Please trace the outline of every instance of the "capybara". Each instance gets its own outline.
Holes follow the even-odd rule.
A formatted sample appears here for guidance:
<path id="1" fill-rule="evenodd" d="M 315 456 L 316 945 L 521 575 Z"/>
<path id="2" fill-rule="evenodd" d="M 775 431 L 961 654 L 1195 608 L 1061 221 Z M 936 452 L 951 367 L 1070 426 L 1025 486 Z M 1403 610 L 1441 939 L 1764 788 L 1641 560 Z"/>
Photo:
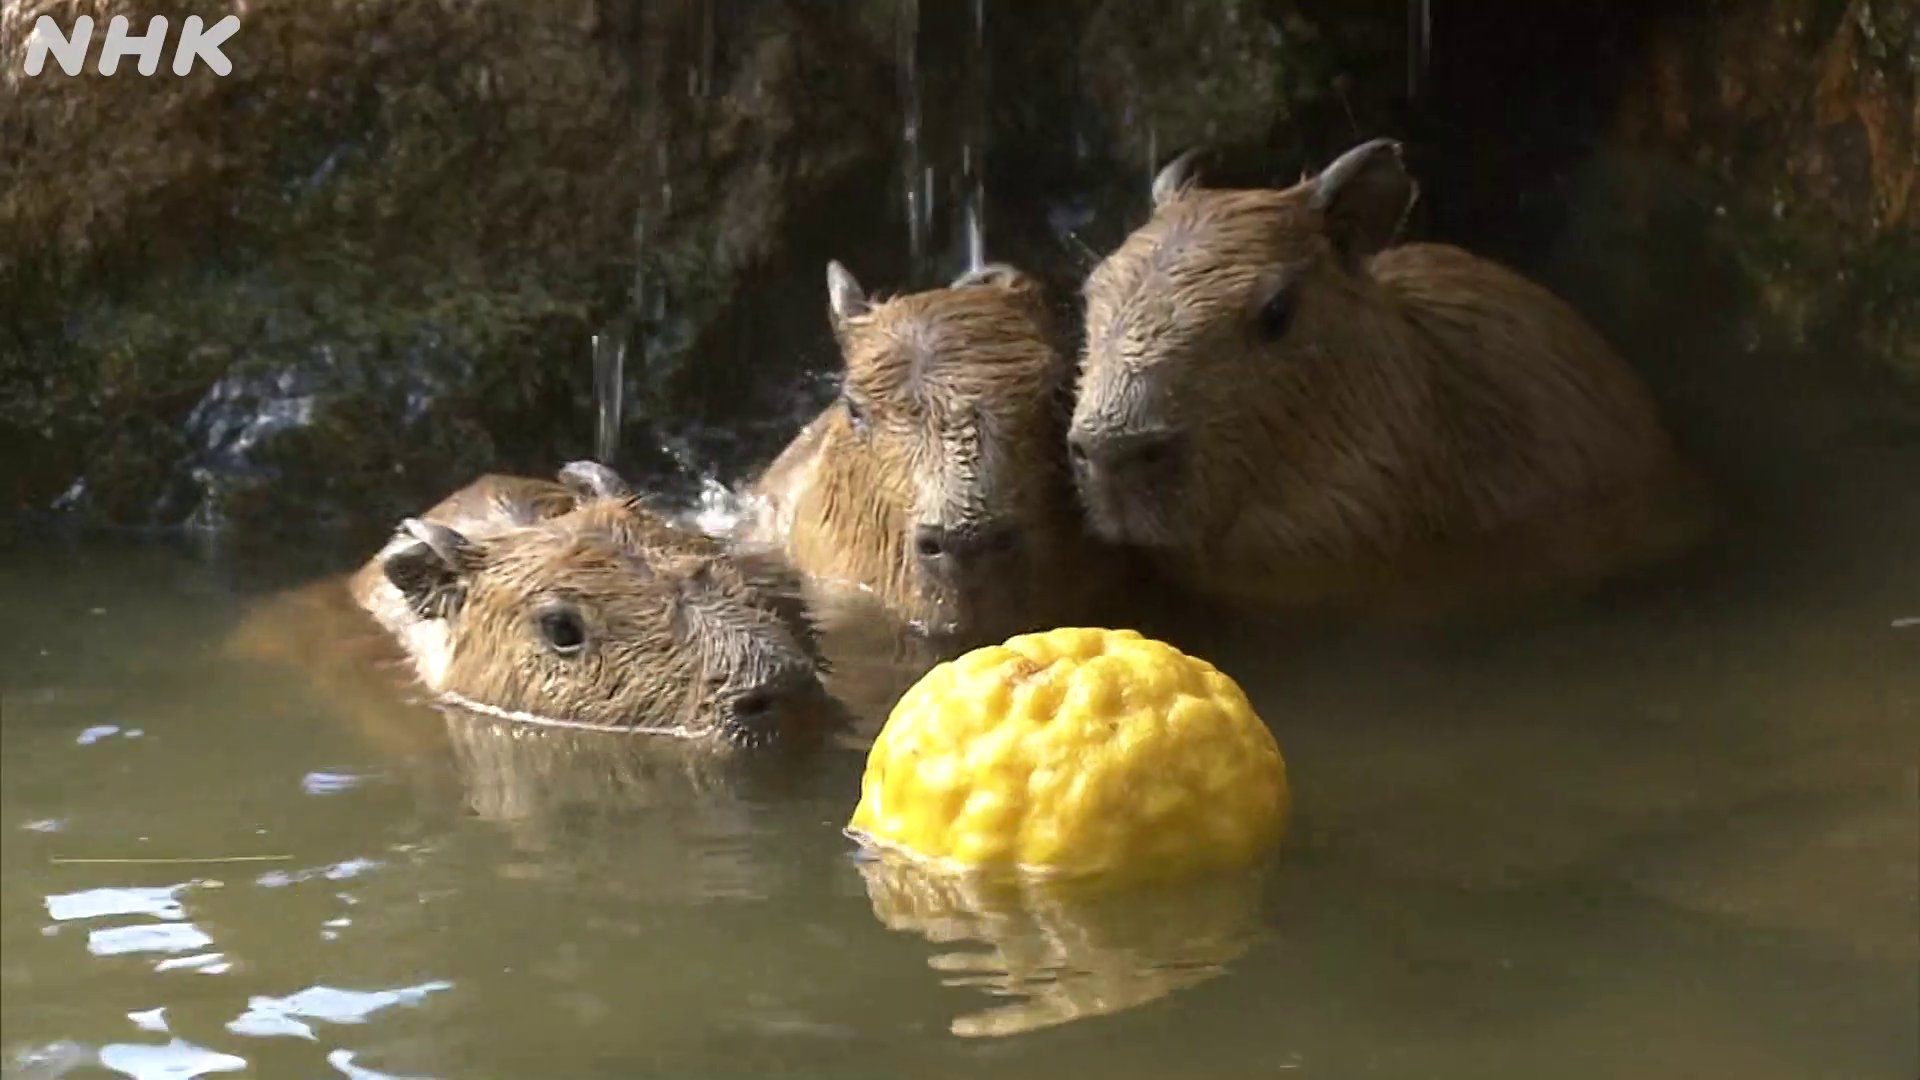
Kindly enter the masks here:
<path id="1" fill-rule="evenodd" d="M 418 518 L 407 519 L 386 546 L 342 585 L 337 579 L 315 586 L 344 592 L 391 636 L 421 684 L 441 702 L 525 722 L 679 736 L 727 750 L 813 742 L 837 725 L 840 713 L 819 682 L 823 660 L 793 572 L 772 556 L 729 548 L 650 509 L 610 470 L 589 461 L 564 468 L 560 483 L 509 476 L 484 476 Z"/>
<path id="2" fill-rule="evenodd" d="M 1109 563 L 1079 517 L 1065 456 L 1065 431 L 1071 400 L 1071 362 L 1039 281 L 1016 269 L 996 263 L 959 276 L 950 286 L 884 299 L 870 298 L 849 271 L 835 261 L 827 269 L 830 323 L 844 361 L 841 394 L 801 431 L 751 487 L 761 505 L 757 533 L 782 545 L 790 562 L 815 582 L 871 593 L 885 610 L 938 636 L 964 643 L 986 641 L 1076 618 L 1097 592 Z"/>
<path id="3" fill-rule="evenodd" d="M 1650 394 L 1632 370 L 1566 302 L 1507 268 L 1451 245 L 1394 242 L 1417 195 L 1397 141 L 1379 138 L 1349 150 L 1320 172 L 1286 189 L 1210 189 L 1196 182 L 1193 151 L 1176 158 L 1154 179 L 1152 216 L 1092 270 L 1085 287 L 1085 340 L 1068 449 L 1084 508 L 1094 530 L 1109 540 L 1158 551 L 1188 585 L 1212 596 L 1269 605 L 1368 598 L 1407 587 L 1447 590 L 1470 563 L 1509 583 L 1588 583 L 1697 538 L 1694 510 L 1667 495 L 1695 491 L 1693 473 L 1680 465 Z"/>

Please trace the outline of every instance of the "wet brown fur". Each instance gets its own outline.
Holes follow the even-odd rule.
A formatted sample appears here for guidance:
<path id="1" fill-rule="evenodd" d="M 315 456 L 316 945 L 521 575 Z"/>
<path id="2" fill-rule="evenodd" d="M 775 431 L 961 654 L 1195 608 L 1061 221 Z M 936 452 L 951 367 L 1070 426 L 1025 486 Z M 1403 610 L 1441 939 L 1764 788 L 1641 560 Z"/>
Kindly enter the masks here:
<path id="1" fill-rule="evenodd" d="M 818 682 L 822 656 L 794 574 L 774 557 L 729 549 L 713 538 L 669 522 L 625 493 L 592 494 L 541 479 L 489 475 L 458 491 L 418 520 L 448 532 L 432 532 L 412 522 L 355 574 L 307 587 L 291 610 L 310 612 L 323 600 L 344 595 L 376 622 L 428 691 L 532 717 L 632 729 L 659 729 L 728 748 L 809 739 L 837 715 Z M 542 615 L 564 611 L 585 634 L 577 655 L 559 655 L 543 640 Z M 746 721 L 736 714 L 740 695 L 758 691 L 772 699 L 771 720 Z M 256 626 L 246 641 L 268 641 Z M 323 654 L 332 641 L 311 643 Z"/>
<path id="2" fill-rule="evenodd" d="M 1491 261 L 1446 244 L 1412 243 L 1389 247 L 1416 195 L 1396 145 L 1383 140 L 1357 148 L 1324 172 L 1285 190 L 1216 190 L 1193 186 L 1172 166 L 1156 185 L 1155 214 L 1092 272 L 1086 288 L 1087 343 L 1075 416 L 1075 434 L 1162 427 L 1186 433 L 1177 479 L 1145 487 L 1083 479 L 1082 495 L 1095 528 L 1108 538 L 1159 549 L 1205 592 L 1268 604 L 1397 591 L 1418 580 L 1433 590 L 1481 592 L 1490 582 L 1465 582 L 1475 568 L 1507 583 L 1569 582 L 1603 576 L 1683 547 L 1700 534 L 1696 481 L 1677 460 L 1650 396 L 1634 373 L 1572 308 L 1542 287 Z M 1291 312 L 1277 336 L 1262 331 L 1274 310 Z M 1265 306 L 1284 290 L 1285 308 Z"/>
<path id="3" fill-rule="evenodd" d="M 1103 561 L 1080 523 L 1063 454 L 1072 369 L 1038 282 L 1016 270 L 994 265 L 944 287 L 883 300 L 836 298 L 829 308 L 843 360 L 843 396 L 806 426 L 754 484 L 754 493 L 766 501 L 766 524 L 794 565 L 815 581 L 867 590 L 893 615 L 969 640 L 992 640 L 1066 617 L 1097 588 Z M 1010 573 L 964 591 L 927 577 L 915 559 L 911 536 L 921 523 L 963 528 L 992 524 L 1012 525 L 1020 539 L 1021 555 Z M 850 274 L 843 281 L 857 295 Z"/>

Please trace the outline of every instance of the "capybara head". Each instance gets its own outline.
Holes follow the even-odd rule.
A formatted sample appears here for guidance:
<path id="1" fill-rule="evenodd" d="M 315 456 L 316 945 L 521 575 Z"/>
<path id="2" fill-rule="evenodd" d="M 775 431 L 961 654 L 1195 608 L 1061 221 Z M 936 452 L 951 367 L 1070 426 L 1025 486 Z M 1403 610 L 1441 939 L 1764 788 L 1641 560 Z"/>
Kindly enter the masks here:
<path id="1" fill-rule="evenodd" d="M 1068 446 L 1081 496 L 1095 530 L 1110 539 L 1197 556 L 1231 571 L 1276 568 L 1276 559 L 1362 563 L 1523 533 L 1631 495 L 1667 467 L 1671 450 L 1652 399 L 1636 375 L 1567 303 L 1517 273 L 1452 245 L 1394 242 L 1417 194 L 1396 141 L 1379 139 L 1350 149 L 1321 171 L 1286 189 L 1214 190 L 1193 183 L 1191 153 L 1170 163 L 1153 182 L 1154 212 L 1090 277 L 1086 287 L 1086 343 Z"/>
<path id="2" fill-rule="evenodd" d="M 821 567 L 878 592 L 893 609 L 944 633 L 990 633 L 1018 622 L 1037 596 L 1057 586 L 1058 564 L 1078 519 L 1062 449 L 1071 372 L 1038 281 L 998 263 L 962 275 L 949 286 L 883 300 L 869 297 L 850 273 L 836 261 L 827 272 L 831 324 L 844 361 L 840 398 L 818 421 L 807 492 L 796 498 L 788 542 L 805 568 Z"/>
<path id="3" fill-rule="evenodd" d="M 1154 214 L 1093 270 L 1086 284 L 1086 342 L 1068 448 L 1091 524 L 1111 540 L 1178 547 L 1225 525 L 1250 488 L 1268 483 L 1274 474 L 1322 468 L 1333 484 L 1357 411 L 1393 408 L 1395 401 L 1372 381 L 1391 376 L 1364 364 L 1371 313 L 1355 287 L 1366 260 L 1393 239 L 1415 193 L 1395 144 L 1381 139 L 1351 150 L 1320 173 L 1288 189 L 1210 190 L 1192 184 L 1193 151 L 1176 158 L 1154 179 Z"/>
<path id="4" fill-rule="evenodd" d="M 676 735 L 738 748 L 810 740 L 834 713 L 817 678 L 823 663 L 792 572 L 772 557 L 724 548 L 718 540 L 670 522 L 641 503 L 611 471 L 592 463 L 574 463 L 561 473 L 578 504 L 558 514 L 546 503 L 511 500 L 491 504 L 517 521 L 468 530 L 440 522 L 409 518 L 377 561 L 414 620 L 399 635 L 427 688 L 456 704 L 564 724 Z"/>

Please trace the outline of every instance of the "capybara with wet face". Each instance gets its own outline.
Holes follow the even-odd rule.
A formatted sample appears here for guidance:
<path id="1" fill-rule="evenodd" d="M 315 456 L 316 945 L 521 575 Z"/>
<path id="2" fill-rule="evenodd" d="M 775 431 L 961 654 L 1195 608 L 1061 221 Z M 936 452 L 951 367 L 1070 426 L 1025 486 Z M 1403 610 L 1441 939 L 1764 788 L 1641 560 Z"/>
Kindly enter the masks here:
<path id="1" fill-rule="evenodd" d="M 1462 570 L 1448 553 L 1500 551 L 1500 573 L 1568 583 L 1644 559 L 1674 543 L 1656 493 L 1689 487 L 1647 390 L 1604 340 L 1558 297 L 1506 268 L 1451 246 L 1423 242 L 1391 246 L 1416 197 L 1397 142 L 1381 139 L 1350 149 L 1321 172 L 1285 189 L 1209 189 L 1194 182 L 1191 152 L 1168 165 L 1153 182 L 1153 215 L 1093 270 L 1085 287 L 1086 341 L 1068 442 L 1077 484 L 1090 524 L 1107 539 L 1158 551 L 1204 593 L 1261 603 L 1290 603 Z"/>
<path id="2" fill-rule="evenodd" d="M 949 286 L 882 300 L 869 298 L 847 269 L 833 262 L 827 272 L 830 319 L 844 361 L 841 393 L 791 443 L 753 486 L 764 503 L 764 530 L 777 536 L 794 566 L 814 580 L 871 591 L 888 611 L 936 633 L 970 641 L 990 640 L 1073 617 L 1105 564 L 1080 522 L 1063 449 L 1072 371 L 1038 281 L 998 263 L 962 275 Z"/>
<path id="3" fill-rule="evenodd" d="M 592 463 L 574 463 L 561 473 L 578 504 L 556 515 L 553 493 L 530 488 L 503 499 L 485 493 L 458 495 L 437 509 L 487 508 L 466 526 L 412 518 L 351 584 L 356 599 L 400 640 L 424 686 L 450 703 L 530 720 L 678 736 L 741 747 L 810 741 L 836 713 L 818 680 L 822 662 L 794 573 L 773 557 L 727 549 L 716 539 L 672 523 L 642 504 L 611 471 Z"/>

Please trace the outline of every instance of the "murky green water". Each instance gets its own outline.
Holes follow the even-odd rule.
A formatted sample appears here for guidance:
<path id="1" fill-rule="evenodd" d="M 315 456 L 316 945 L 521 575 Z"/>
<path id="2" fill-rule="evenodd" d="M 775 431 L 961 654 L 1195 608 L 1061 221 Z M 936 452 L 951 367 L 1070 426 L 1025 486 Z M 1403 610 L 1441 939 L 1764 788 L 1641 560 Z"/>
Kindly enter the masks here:
<path id="1" fill-rule="evenodd" d="M 1905 1078 L 1920 1070 L 1920 513 L 1912 453 L 1840 443 L 1806 455 L 1726 549 L 1668 578 L 1506 630 L 1458 631 L 1436 639 L 1222 628 L 1211 654 L 1246 683 L 1289 756 L 1300 820 L 1270 875 L 1086 907 L 916 893 L 854 861 L 839 828 L 856 799 L 859 756 L 840 754 L 806 777 L 730 782 L 667 762 L 608 764 L 602 754 L 447 722 L 436 713 L 309 683 L 220 648 L 252 597 L 222 564 L 147 546 L 12 547 L 0 562 L 0 626 L 1 1046 L 7 1075 L 540 1076 L 1101 1076 Z"/>

